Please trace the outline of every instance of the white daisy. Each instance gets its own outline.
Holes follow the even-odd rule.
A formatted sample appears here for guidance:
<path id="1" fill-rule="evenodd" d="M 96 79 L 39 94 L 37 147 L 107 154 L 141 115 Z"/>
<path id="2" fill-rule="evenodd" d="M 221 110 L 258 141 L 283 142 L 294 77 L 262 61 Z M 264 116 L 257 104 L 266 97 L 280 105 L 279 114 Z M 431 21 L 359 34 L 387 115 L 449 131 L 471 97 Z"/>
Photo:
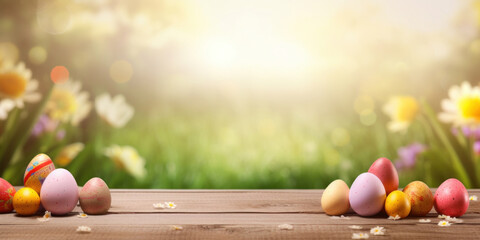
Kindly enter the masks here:
<path id="1" fill-rule="evenodd" d="M 95 107 L 96 111 L 100 117 L 112 126 L 118 128 L 122 127 L 132 118 L 134 113 L 134 109 L 126 102 L 123 95 L 118 95 L 112 98 L 108 93 L 104 93 L 104 94 L 97 96 L 95 102 Z"/>
<path id="2" fill-rule="evenodd" d="M 374 235 L 385 235 L 386 229 L 383 227 L 376 226 L 376 227 L 370 229 L 370 233 Z"/>
<path id="3" fill-rule="evenodd" d="M 289 224 L 280 224 L 282 225 L 278 225 L 278 228 L 281 230 L 292 230 L 293 228 L 293 226 Z"/>
<path id="4" fill-rule="evenodd" d="M 365 233 L 353 233 L 352 235 L 352 239 L 367 239 L 369 238 L 369 234 Z"/>
<path id="5" fill-rule="evenodd" d="M 390 220 L 394 220 L 394 221 L 402 218 L 398 215 L 395 216 L 389 216 L 388 220 L 389 219 Z"/>
<path id="6" fill-rule="evenodd" d="M 162 203 L 154 203 L 153 206 L 153 208 L 158 209 L 164 209 L 165 207 L 166 206 Z"/>
<path id="7" fill-rule="evenodd" d="M 419 219 L 419 222 L 422 223 L 429 223 L 432 221 L 429 219 Z"/>
<path id="8" fill-rule="evenodd" d="M 438 218 L 445 219 L 450 216 L 445 215 L 441 214 L 443 215 L 438 215 Z"/>
<path id="9" fill-rule="evenodd" d="M 0 120 L 4 120 L 7 119 L 8 115 L 9 112 L 15 107 L 15 103 L 12 100 L 8 99 L 2 99 L 4 100 L 0 100 Z"/>
<path id="10" fill-rule="evenodd" d="M 76 232 L 81 233 L 89 233 L 91 232 L 91 228 L 87 226 L 79 226 L 76 230 Z"/>
<path id="11" fill-rule="evenodd" d="M 176 208 L 176 204 L 173 202 L 165 202 L 165 208 L 174 209 Z"/>
<path id="12" fill-rule="evenodd" d="M 441 221 L 436 225 L 443 227 L 446 227 L 447 225 L 447 227 L 451 225 L 448 221 L 443 221 L 445 220 Z"/>
<path id="13" fill-rule="evenodd" d="M 347 217 L 343 215 L 339 216 L 332 216 L 329 218 L 333 219 L 337 219 L 350 220 L 350 217 Z"/>
<path id="14" fill-rule="evenodd" d="M 51 218 L 51 212 L 47 211 L 45 211 L 45 213 L 43 217 L 41 218 L 37 218 L 38 221 L 42 222 L 46 222 L 50 220 Z"/>
<path id="15" fill-rule="evenodd" d="M 172 229 L 177 231 L 182 230 L 183 230 L 183 227 L 182 226 L 172 225 Z"/>
<path id="16" fill-rule="evenodd" d="M 39 101 L 41 97 L 40 93 L 37 92 L 38 86 L 38 81 L 33 79 L 32 78 L 32 74 L 30 70 L 26 68 L 24 63 L 22 62 L 15 65 L 11 62 L 6 62 L 0 66 L 0 98 L 9 99 L 13 102 L 16 107 L 20 108 L 24 108 L 24 102 L 28 102 L 31 103 Z"/>
<path id="17" fill-rule="evenodd" d="M 461 219 L 457 219 L 456 217 L 452 217 L 448 216 L 445 218 L 446 221 L 456 223 L 461 223 L 464 221 Z"/>
<path id="18" fill-rule="evenodd" d="M 417 115 L 419 111 L 419 107 L 416 99 L 410 96 L 396 96 L 391 98 L 385 105 L 383 109 L 386 115 L 387 115 L 392 119 L 388 124 L 389 130 L 393 132 L 405 132 L 408 128 Z"/>
<path id="19" fill-rule="evenodd" d="M 78 213 L 80 214 L 76 216 L 79 218 L 88 218 L 88 215 L 84 213 Z"/>
<path id="20" fill-rule="evenodd" d="M 469 200 L 472 201 L 478 201 L 478 197 L 475 195 L 473 195 L 469 197 Z"/>
<path id="21" fill-rule="evenodd" d="M 356 225 L 352 225 L 348 227 L 351 229 L 354 229 L 359 230 L 364 228 L 361 226 Z"/>
<path id="22" fill-rule="evenodd" d="M 146 174 L 145 161 L 132 146 L 122 146 L 114 145 L 109 147 L 105 151 L 105 155 L 111 159 L 120 169 L 124 169 L 133 176 L 138 179 L 142 179 Z"/>
<path id="23" fill-rule="evenodd" d="M 452 123 L 456 126 L 471 125 L 480 125 L 480 86 L 474 86 L 473 88 L 469 82 L 464 82 L 459 86 L 452 86 L 449 90 L 449 98 L 442 101 L 443 112 L 439 114 L 439 119 L 446 123 Z"/>
<path id="24" fill-rule="evenodd" d="M 55 120 L 59 120 L 63 122 L 68 122 L 75 126 L 79 124 L 82 120 L 86 118 L 92 107 L 91 103 L 88 99 L 89 95 L 86 91 L 81 92 L 81 83 L 78 81 L 68 80 L 67 82 L 61 83 L 56 84 L 53 90 L 50 98 L 46 106 L 45 110 L 50 117 Z"/>

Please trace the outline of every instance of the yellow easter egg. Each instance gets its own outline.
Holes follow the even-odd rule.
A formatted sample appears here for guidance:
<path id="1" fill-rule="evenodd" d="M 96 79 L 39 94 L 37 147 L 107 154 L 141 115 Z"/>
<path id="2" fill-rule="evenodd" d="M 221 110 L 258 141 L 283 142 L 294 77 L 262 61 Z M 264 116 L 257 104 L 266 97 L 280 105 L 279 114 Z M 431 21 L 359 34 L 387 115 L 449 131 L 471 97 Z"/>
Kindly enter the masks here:
<path id="1" fill-rule="evenodd" d="M 31 160 L 26 169 L 24 176 L 24 186 L 29 187 L 36 191 L 39 195 L 43 182 L 46 178 L 55 168 L 54 164 L 48 155 L 44 154 L 38 154 Z"/>
<path id="2" fill-rule="evenodd" d="M 394 217 L 399 216 L 400 218 L 404 218 L 408 216 L 411 210 L 411 204 L 406 194 L 401 191 L 397 190 L 395 190 L 388 195 L 385 202 L 385 210 L 388 215 Z"/>
<path id="3" fill-rule="evenodd" d="M 40 198 L 36 191 L 31 188 L 27 187 L 24 187 L 16 192 L 13 199 L 13 207 L 18 214 L 21 215 L 31 215 L 35 214 L 38 210 L 40 206 Z"/>

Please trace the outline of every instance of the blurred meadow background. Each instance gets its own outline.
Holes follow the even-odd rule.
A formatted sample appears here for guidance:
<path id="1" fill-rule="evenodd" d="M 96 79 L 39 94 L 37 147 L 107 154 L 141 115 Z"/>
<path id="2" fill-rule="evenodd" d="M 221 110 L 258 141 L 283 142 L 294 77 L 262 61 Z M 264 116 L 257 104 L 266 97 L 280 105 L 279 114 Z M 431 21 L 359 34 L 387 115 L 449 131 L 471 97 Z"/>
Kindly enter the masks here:
<path id="1" fill-rule="evenodd" d="M 379 157 L 391 158 L 399 171 L 401 187 L 414 180 L 422 180 L 434 188 L 449 177 L 457 177 L 468 187 L 479 187 L 480 119 L 480 1 L 389 1 L 379 0 L 305 1 L 165 0 L 0 0 L 0 175 L 14 185 L 22 185 L 24 171 L 29 161 L 38 153 L 47 153 L 57 166 L 70 170 L 80 186 L 93 177 L 101 177 L 111 188 L 325 188 L 332 180 L 340 178 L 350 184 Z"/>

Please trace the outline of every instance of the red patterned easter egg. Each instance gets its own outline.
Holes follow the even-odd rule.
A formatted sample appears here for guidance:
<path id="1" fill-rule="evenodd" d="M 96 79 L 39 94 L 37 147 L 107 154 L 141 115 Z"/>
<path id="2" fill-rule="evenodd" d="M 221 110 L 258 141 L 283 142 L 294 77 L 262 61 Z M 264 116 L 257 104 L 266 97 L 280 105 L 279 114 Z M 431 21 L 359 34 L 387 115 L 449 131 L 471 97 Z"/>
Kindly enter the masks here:
<path id="1" fill-rule="evenodd" d="M 46 178 L 55 168 L 55 167 L 50 157 L 45 154 L 39 154 L 33 158 L 28 165 L 24 175 L 24 183 L 25 187 L 29 187 L 35 190 L 39 195 L 43 183 Z"/>
<path id="2" fill-rule="evenodd" d="M 13 198 L 16 192 L 16 191 L 12 185 L 7 181 L 2 178 L 0 178 L 0 213 L 7 213 L 12 211 L 13 209 Z"/>

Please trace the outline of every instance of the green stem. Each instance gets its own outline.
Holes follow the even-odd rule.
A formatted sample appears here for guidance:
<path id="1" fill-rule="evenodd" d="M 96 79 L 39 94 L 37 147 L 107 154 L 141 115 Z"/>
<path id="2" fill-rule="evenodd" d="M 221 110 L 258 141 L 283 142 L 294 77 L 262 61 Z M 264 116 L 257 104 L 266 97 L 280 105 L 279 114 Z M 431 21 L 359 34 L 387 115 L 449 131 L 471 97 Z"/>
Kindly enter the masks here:
<path id="1" fill-rule="evenodd" d="M 2 149 L 5 152 L 1 152 L 2 161 L 0 163 L 0 175 L 1 177 L 8 166 L 11 160 L 18 150 L 19 151 L 21 149 L 30 135 L 33 127 L 37 121 L 45 106 L 49 98 L 53 88 L 53 84 L 49 89 L 45 96 L 42 100 L 37 107 L 31 109 L 32 111 L 30 116 L 23 121 L 18 123 L 16 131 L 12 131 L 12 137 L 6 145 L 4 150 Z"/>
<path id="2" fill-rule="evenodd" d="M 470 166 L 465 166 L 468 162 L 462 162 L 459 156 L 453 147 L 452 144 L 445 133 L 440 124 L 437 120 L 436 116 L 430 106 L 422 99 L 422 104 L 425 112 L 430 120 L 431 126 L 441 142 L 450 156 L 452 161 L 453 167 L 457 174 L 459 178 L 467 187 L 476 186 L 477 184 L 475 170 L 475 168 L 470 168 Z M 473 173 L 468 174 L 466 168 L 469 168 Z"/>

